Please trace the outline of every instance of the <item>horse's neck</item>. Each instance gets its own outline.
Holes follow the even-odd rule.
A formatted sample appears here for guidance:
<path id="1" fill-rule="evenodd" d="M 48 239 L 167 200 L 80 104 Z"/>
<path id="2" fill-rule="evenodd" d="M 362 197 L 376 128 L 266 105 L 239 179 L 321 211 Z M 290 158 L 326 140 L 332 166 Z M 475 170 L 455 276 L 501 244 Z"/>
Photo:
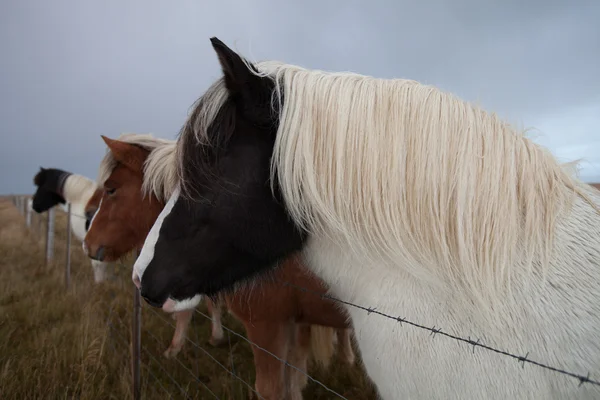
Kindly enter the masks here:
<path id="1" fill-rule="evenodd" d="M 467 297 L 466 302 L 458 302 L 461 295 L 451 288 L 439 288 L 410 274 L 399 265 L 391 265 L 383 261 L 379 263 L 360 261 L 352 255 L 352 250 L 324 237 L 312 237 L 305 247 L 304 254 L 308 266 L 332 288 L 334 295 L 339 295 L 342 299 L 386 312 L 403 314 L 434 325 L 441 322 L 435 320 L 433 311 L 426 311 L 431 303 L 437 309 L 445 307 L 447 312 L 436 317 L 457 320 L 450 312 L 468 308 L 477 315 L 481 311 L 474 305 L 464 308 L 466 303 L 473 303 Z M 558 219 L 554 231 L 553 249 L 548 269 L 543 277 L 539 272 L 540 260 L 534 260 L 534 273 L 530 274 L 526 260 L 519 260 L 510 266 L 512 295 L 499 299 L 494 308 L 508 316 L 519 309 L 525 310 L 532 303 L 520 302 L 524 297 L 534 302 L 538 295 L 549 296 L 548 284 L 557 285 L 579 295 L 586 292 L 586 285 L 600 280 L 600 216 L 583 198 L 576 196 L 570 210 L 565 210 Z M 600 192 L 590 191 L 586 193 L 595 205 L 600 205 Z M 491 313 L 487 316 L 482 313 L 480 323 L 499 322 Z M 508 297 L 516 301 L 509 305 Z"/>
<path id="2" fill-rule="evenodd" d="M 81 204 L 85 206 L 94 193 L 97 188 L 96 182 L 86 177 L 80 175 L 72 174 L 66 178 L 62 188 L 62 195 L 68 203 L 75 204 Z"/>
<path id="3" fill-rule="evenodd" d="M 73 233 L 78 240 L 83 241 L 87 232 L 86 229 L 85 204 L 81 202 L 71 203 L 71 225 Z"/>
<path id="4" fill-rule="evenodd" d="M 600 280 L 600 216 L 582 197 L 576 197 L 571 207 L 557 221 L 550 265 L 544 280 L 539 274 L 525 275 L 525 260 L 508 267 L 528 278 L 531 287 L 526 287 L 520 279 L 514 279 L 509 301 L 498 299 L 493 315 L 458 301 L 461 293 L 438 289 L 406 272 L 401 265 L 390 265 L 383 262 L 364 263 L 354 258 L 352 249 L 335 241 L 333 234 L 323 237 L 310 237 L 303 251 L 308 266 L 330 285 L 333 296 L 361 307 L 346 306 L 351 316 L 366 369 L 378 386 L 383 398 L 441 398 L 451 393 L 453 398 L 499 398 L 523 397 L 523 393 L 534 393 L 535 398 L 599 398 L 591 395 L 592 386 L 578 388 L 565 380 L 564 384 L 558 384 L 561 378 L 535 367 L 515 368 L 515 361 L 492 352 L 468 347 L 396 319 L 400 317 L 410 322 L 468 339 L 480 340 L 484 344 L 519 355 L 533 354 L 537 361 L 583 374 L 597 369 L 600 353 L 597 340 L 600 323 L 600 288 L 597 284 Z M 590 192 L 586 193 L 594 203 L 600 204 L 600 192 Z M 432 378 L 437 385 L 430 385 Z"/>

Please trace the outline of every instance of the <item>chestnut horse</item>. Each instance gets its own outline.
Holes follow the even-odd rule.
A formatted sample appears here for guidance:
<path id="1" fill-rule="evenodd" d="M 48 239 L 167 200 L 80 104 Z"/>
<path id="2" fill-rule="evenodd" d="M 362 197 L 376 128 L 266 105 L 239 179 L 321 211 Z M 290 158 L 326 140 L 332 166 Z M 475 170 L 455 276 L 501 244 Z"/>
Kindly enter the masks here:
<path id="1" fill-rule="evenodd" d="M 301 369 L 306 371 L 309 349 L 317 361 L 327 365 L 333 353 L 333 334 L 337 332 L 341 356 L 349 365 L 355 361 L 350 341 L 350 326 L 347 314 L 339 309 L 336 304 L 313 294 L 307 294 L 281 284 L 287 282 L 324 294 L 326 290 L 322 282 L 305 268 L 297 257 L 293 256 L 282 262 L 280 267 L 272 274 L 250 284 L 238 285 L 234 293 L 222 293 L 219 297 L 224 298 L 231 313 L 245 325 L 249 340 Z M 164 206 L 164 199 L 169 197 L 173 189 L 172 184 L 177 181 L 173 175 L 174 142 L 156 139 L 149 135 L 124 134 L 115 141 L 102 136 L 109 149 L 100 167 L 99 181 L 105 186 L 100 205 L 85 239 L 91 255 L 100 252 L 107 259 L 114 259 L 142 245 L 151 227 Z M 293 369 L 288 369 L 277 359 L 252 345 L 256 370 L 256 390 L 265 399 L 302 398 L 301 392 L 307 382 L 306 376 Z M 178 318 L 175 339 L 180 341 L 171 345 L 181 347 L 192 314 L 186 314 L 186 318 Z M 192 312 L 166 308 L 165 311 Z"/>
<path id="2" fill-rule="evenodd" d="M 58 169 L 40 167 L 40 171 L 34 176 L 34 183 L 37 188 L 32 200 L 32 209 L 38 213 L 42 213 L 59 204 L 71 203 L 72 208 L 71 229 L 77 239 L 83 241 L 93 215 L 99 204 L 101 193 L 94 181 L 84 176 Z M 107 277 L 109 264 L 98 260 L 91 260 L 94 276 L 95 283 L 103 282 Z"/>
<path id="3" fill-rule="evenodd" d="M 58 169 L 41 167 L 39 171 L 34 178 L 34 184 L 38 187 L 32 199 L 32 209 L 38 213 L 42 213 L 59 204 L 71 203 L 72 207 L 71 227 L 76 238 L 83 242 L 83 249 L 87 256 L 88 252 L 84 238 L 89 228 L 94 215 L 99 206 L 103 191 L 97 187 L 96 182 L 84 176 Z M 220 319 L 221 313 L 207 297 L 207 305 L 209 313 L 213 317 L 211 337 L 209 343 L 217 347 L 223 340 L 223 332 Z M 109 263 L 102 258 L 92 257 L 91 261 L 96 284 L 107 279 Z M 185 332 L 176 329 L 171 345 L 165 352 L 165 357 L 171 357 L 177 354 L 185 337 Z M 187 320 L 188 324 L 191 317 L 192 311 L 186 311 L 174 314 L 176 320 Z M 178 326 L 187 327 L 187 323 L 179 323 Z M 111 260 L 116 261 L 118 257 Z"/>

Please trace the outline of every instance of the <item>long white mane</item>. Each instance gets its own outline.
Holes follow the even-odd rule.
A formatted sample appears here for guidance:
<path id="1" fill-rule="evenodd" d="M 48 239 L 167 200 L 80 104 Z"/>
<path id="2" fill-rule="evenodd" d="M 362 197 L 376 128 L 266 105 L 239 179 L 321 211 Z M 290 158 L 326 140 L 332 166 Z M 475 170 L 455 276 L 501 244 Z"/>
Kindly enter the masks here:
<path id="1" fill-rule="evenodd" d="M 136 145 L 142 147 L 150 152 L 144 164 L 142 190 L 144 195 L 153 194 L 162 202 L 166 202 L 173 192 L 174 188 L 177 183 L 177 174 L 175 160 L 175 141 L 153 137 L 151 134 L 144 134 L 124 133 L 119 136 L 117 140 Z M 108 148 L 106 153 L 100 164 L 97 182 L 102 187 L 111 174 L 118 163 Z"/>
<path id="2" fill-rule="evenodd" d="M 544 275 L 550 259 L 556 220 L 569 208 L 577 194 L 591 203 L 584 184 L 572 176 L 572 165 L 561 166 L 549 152 L 536 144 L 492 113 L 488 113 L 452 95 L 411 80 L 386 80 L 350 73 L 328 73 L 275 62 L 255 63 L 259 75 L 272 78 L 276 85 L 273 102 L 279 102 L 281 115 L 272 161 L 272 178 L 277 177 L 288 209 L 295 221 L 311 233 L 340 236 L 357 255 L 368 262 L 387 265 L 391 269 L 401 268 L 417 277 L 464 294 L 468 299 L 487 304 L 509 289 L 516 261 L 526 265 L 525 276 Z M 205 103 L 192 130 L 198 142 L 206 142 L 207 129 L 226 98 L 226 88 L 221 78 L 203 96 L 215 101 Z"/>

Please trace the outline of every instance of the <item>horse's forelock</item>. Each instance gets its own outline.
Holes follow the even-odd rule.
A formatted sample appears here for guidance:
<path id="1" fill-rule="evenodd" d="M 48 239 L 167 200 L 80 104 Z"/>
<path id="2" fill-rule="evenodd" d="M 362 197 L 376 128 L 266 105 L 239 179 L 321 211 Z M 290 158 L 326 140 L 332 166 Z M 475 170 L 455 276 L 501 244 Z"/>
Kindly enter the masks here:
<path id="1" fill-rule="evenodd" d="M 172 140 L 157 138 L 150 134 L 123 133 L 116 140 L 137 146 L 150 152 L 144 164 L 144 177 L 142 191 L 146 194 L 153 194 L 163 202 L 170 196 L 174 183 L 175 171 L 174 160 L 174 147 L 176 142 Z M 100 163 L 97 182 L 101 188 L 111 175 L 118 164 L 111 151 L 107 148 L 106 154 Z"/>

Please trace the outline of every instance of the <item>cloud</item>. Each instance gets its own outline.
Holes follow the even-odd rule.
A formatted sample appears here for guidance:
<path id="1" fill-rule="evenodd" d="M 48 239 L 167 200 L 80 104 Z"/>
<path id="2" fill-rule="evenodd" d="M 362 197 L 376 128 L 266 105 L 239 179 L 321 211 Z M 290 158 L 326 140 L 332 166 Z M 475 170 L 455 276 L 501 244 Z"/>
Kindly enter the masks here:
<path id="1" fill-rule="evenodd" d="M 550 149 L 560 161 L 568 162 L 569 161 L 580 160 L 580 177 L 589 182 L 600 182 L 600 98 L 595 102 L 579 106 L 565 107 L 561 112 L 549 113 L 532 118 L 532 124 L 536 129 L 536 141 Z"/>
<path id="2" fill-rule="evenodd" d="M 499 113 L 514 122 L 540 127 L 551 140 L 553 152 L 572 144 L 590 145 L 569 152 L 585 151 L 593 165 L 598 149 L 596 139 L 600 121 L 577 116 L 553 118 L 598 103 L 600 59 L 600 1 L 576 1 L 482 2 L 477 0 L 435 1 L 347 1 L 311 0 L 293 3 L 277 1 L 221 1 L 217 2 L 140 0 L 91 2 L 19 0 L 0 4 L 0 50 L 3 72 L 0 76 L 0 193 L 33 192 L 32 178 L 39 166 L 56 167 L 95 177 L 98 164 L 105 150 L 99 134 L 116 137 L 122 132 L 150 132 L 162 137 L 173 138 L 184 121 L 190 104 L 221 74 L 208 38 L 216 35 L 245 55 L 258 59 L 276 59 L 313 68 L 353 71 L 384 78 L 403 77 L 433 84 Z M 578 139 L 563 139 L 566 125 L 578 124 L 568 131 Z"/>

